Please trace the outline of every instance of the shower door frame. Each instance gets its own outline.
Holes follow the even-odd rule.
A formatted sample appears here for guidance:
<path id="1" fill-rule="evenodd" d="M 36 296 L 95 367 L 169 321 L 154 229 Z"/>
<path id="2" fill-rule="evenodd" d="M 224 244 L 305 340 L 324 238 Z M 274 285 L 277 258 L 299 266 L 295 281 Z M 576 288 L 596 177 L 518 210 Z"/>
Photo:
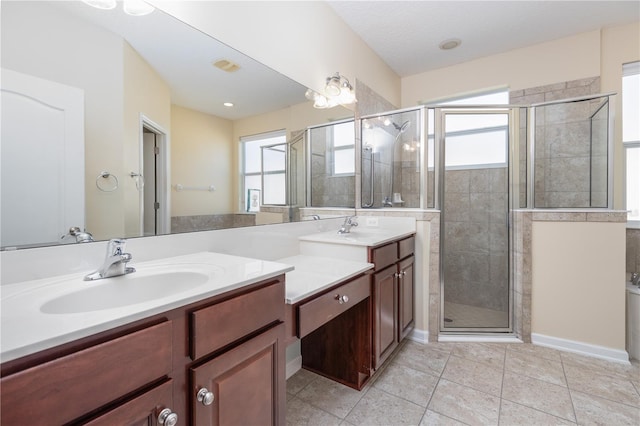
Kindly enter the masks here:
<path id="1" fill-rule="evenodd" d="M 434 110 L 434 155 L 436 160 L 435 191 L 436 208 L 440 210 L 440 252 L 439 261 L 440 275 L 439 334 L 444 335 L 469 334 L 477 335 L 486 334 L 514 335 L 514 305 L 515 301 L 514 290 L 514 245 L 512 223 L 513 210 L 518 207 L 518 170 L 519 148 L 518 139 L 519 117 L 519 106 L 503 105 L 463 105 L 457 106 L 453 105 L 437 106 L 428 107 Z M 507 230 L 508 252 L 507 256 L 508 296 L 508 327 L 445 327 L 444 295 L 445 275 L 444 262 L 445 222 L 444 201 L 445 147 L 446 130 L 445 123 L 448 114 L 456 115 L 471 114 L 506 114 L 508 118 L 507 167 L 507 210 L 504 212 L 507 218 Z"/>

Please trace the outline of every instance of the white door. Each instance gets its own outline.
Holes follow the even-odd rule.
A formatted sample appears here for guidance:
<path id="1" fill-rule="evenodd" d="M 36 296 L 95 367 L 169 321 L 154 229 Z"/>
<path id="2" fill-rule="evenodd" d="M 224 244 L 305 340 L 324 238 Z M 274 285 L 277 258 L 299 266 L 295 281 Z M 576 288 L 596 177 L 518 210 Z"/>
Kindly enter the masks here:
<path id="1" fill-rule="evenodd" d="M 57 243 L 70 227 L 77 226 L 84 230 L 85 222 L 84 145 L 84 90 L 2 68 L 1 81 L 1 200 L 1 247 L 7 247 L 46 243 Z"/>

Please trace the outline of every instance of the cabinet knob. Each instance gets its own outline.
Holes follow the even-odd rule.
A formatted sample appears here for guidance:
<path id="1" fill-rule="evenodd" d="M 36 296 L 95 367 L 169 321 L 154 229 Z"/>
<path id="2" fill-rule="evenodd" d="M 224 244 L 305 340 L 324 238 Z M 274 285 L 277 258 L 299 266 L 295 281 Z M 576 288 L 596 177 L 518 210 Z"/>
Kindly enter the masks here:
<path id="1" fill-rule="evenodd" d="M 396 273 L 395 272 L 394 277 L 399 279 L 399 277 L 400 279 L 402 275 L 400 273 Z"/>
<path id="2" fill-rule="evenodd" d="M 177 414 L 172 412 L 170 408 L 164 408 L 160 413 L 158 417 L 158 424 L 163 425 L 170 426 L 174 426 L 177 424 L 178 420 L 178 416 Z"/>
<path id="3" fill-rule="evenodd" d="M 407 273 L 406 270 L 403 270 L 402 273 L 403 276 L 406 276 Z"/>
<path id="4" fill-rule="evenodd" d="M 214 402 L 215 398 L 214 394 L 207 389 L 206 388 L 202 388 L 198 391 L 197 396 L 197 400 L 203 404 L 203 405 L 208 406 L 212 404 Z"/>
<path id="5" fill-rule="evenodd" d="M 348 296 L 346 295 L 336 295 L 336 300 L 338 300 L 339 304 L 343 304 L 348 302 L 349 300 Z"/>

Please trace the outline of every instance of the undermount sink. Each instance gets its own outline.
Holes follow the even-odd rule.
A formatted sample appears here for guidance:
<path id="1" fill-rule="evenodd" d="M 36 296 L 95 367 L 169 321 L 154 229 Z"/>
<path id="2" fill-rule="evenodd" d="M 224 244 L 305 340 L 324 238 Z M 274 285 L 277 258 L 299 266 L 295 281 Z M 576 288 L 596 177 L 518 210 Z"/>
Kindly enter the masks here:
<path id="1" fill-rule="evenodd" d="M 40 308 L 41 312 L 48 314 L 68 314 L 89 312 L 119 308 L 162 298 L 193 289 L 207 283 L 212 277 L 221 274 L 223 268 L 209 266 L 205 268 L 192 268 L 185 270 L 177 270 L 164 267 L 159 269 L 153 268 L 149 270 L 136 272 L 126 275 L 108 278 L 98 281 L 83 281 L 81 285 L 77 285 L 78 289 L 45 302 Z"/>

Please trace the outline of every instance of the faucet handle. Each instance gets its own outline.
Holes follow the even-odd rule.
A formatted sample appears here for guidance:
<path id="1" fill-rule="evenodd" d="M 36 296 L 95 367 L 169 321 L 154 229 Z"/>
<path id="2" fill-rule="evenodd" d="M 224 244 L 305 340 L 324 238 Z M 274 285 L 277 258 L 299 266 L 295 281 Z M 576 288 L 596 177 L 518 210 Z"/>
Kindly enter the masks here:
<path id="1" fill-rule="evenodd" d="M 107 256 L 122 255 L 124 251 L 126 244 L 126 240 L 124 239 L 111 239 L 108 244 L 107 251 Z"/>

